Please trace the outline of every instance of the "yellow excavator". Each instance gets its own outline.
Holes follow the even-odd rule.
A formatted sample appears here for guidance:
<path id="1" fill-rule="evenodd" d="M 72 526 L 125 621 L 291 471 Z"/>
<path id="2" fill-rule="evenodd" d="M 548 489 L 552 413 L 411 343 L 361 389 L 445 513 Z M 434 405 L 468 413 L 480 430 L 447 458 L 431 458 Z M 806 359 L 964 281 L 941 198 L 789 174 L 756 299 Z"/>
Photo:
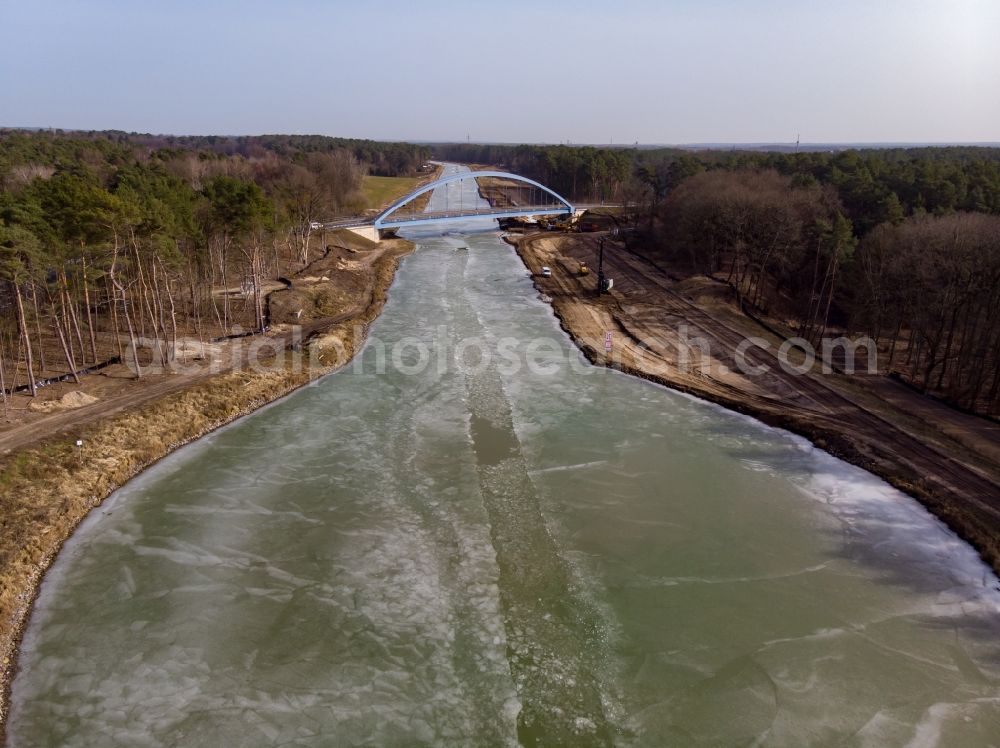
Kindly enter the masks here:
<path id="1" fill-rule="evenodd" d="M 578 275 L 583 276 L 588 275 L 590 271 L 589 267 L 587 266 L 586 262 L 581 262 L 578 271 Z"/>

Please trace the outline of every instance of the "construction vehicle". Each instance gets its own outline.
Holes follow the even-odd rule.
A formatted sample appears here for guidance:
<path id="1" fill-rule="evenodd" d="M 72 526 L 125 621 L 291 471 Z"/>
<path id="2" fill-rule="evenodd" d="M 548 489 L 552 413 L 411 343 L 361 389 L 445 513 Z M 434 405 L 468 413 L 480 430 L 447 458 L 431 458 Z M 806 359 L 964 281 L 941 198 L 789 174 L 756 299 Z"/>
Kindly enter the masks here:
<path id="1" fill-rule="evenodd" d="M 588 275 L 590 271 L 588 266 L 587 266 L 586 262 L 581 262 L 578 272 L 579 276 L 584 276 Z"/>

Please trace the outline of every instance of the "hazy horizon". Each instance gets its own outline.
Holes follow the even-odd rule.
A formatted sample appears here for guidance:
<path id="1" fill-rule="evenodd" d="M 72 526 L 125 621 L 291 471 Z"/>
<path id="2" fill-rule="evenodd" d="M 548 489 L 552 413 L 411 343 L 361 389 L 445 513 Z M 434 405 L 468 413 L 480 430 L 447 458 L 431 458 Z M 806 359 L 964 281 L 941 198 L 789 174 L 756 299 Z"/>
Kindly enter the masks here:
<path id="1" fill-rule="evenodd" d="M 405 141 L 608 144 L 710 146 L 795 144 L 830 145 L 996 144 L 1000 137 L 1000 48 L 992 42 L 1000 23 L 1000 4 L 982 0 L 944 2 L 891 0 L 876 7 L 852 0 L 833 8 L 786 0 L 763 0 L 751 8 L 734 0 L 618 3 L 612 9 L 595 2 L 558 2 L 536 9 L 524 0 L 513 0 L 501 10 L 429 0 L 416 11 L 395 0 L 358 4 L 301 0 L 276 8 L 262 2 L 198 4 L 186 0 L 162 6 L 100 0 L 85 4 L 58 0 L 42 5 L 0 1 L 0 126 L 184 134 L 304 133 Z"/>
<path id="2" fill-rule="evenodd" d="M 258 132 L 236 133 L 214 132 L 156 132 L 129 130 L 118 128 L 94 129 L 90 128 L 24 125 L 11 125 L 0 122 L 0 131 L 87 133 L 103 133 L 124 132 L 128 135 L 158 137 L 233 137 L 265 137 L 282 135 L 336 137 L 389 143 L 394 142 L 433 145 L 455 144 L 468 142 L 474 145 L 498 145 L 503 146 L 532 145 L 539 146 L 562 145 L 602 148 L 609 147 L 627 149 L 633 148 L 646 149 L 672 148 L 693 150 L 698 149 L 744 148 L 749 149 L 791 149 L 797 147 L 801 150 L 829 148 L 877 149 L 886 148 L 959 147 L 1000 147 L 1000 141 L 897 141 L 847 142 L 773 141 L 765 142 L 731 141 L 727 142 L 643 143 L 556 142 L 548 141 L 456 140 L 400 138 L 371 138 L 361 135 L 344 136 L 336 133 L 302 132 Z"/>

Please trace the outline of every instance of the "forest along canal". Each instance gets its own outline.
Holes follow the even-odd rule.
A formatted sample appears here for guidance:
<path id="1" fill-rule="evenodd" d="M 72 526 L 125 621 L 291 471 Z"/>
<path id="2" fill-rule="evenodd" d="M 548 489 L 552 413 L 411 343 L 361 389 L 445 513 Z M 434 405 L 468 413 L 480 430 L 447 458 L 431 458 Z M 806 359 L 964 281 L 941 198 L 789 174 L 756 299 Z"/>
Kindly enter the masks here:
<path id="1" fill-rule="evenodd" d="M 909 498 L 782 431 L 642 381 L 583 364 L 513 252 L 494 232 L 438 236 L 412 233 L 420 248 L 406 259 L 369 344 L 354 365 L 176 453 L 116 493 L 83 524 L 47 576 L 26 635 L 8 728 L 14 746 L 533 745 L 904 745 L 981 746 L 1000 736 L 1000 599 L 996 579 L 969 549 Z M 457 367 L 452 356 L 462 342 L 483 343 L 493 356 Z M 505 348 L 521 354 L 521 367 L 500 354 Z M 428 346 L 430 363 L 423 367 L 417 340 Z"/>

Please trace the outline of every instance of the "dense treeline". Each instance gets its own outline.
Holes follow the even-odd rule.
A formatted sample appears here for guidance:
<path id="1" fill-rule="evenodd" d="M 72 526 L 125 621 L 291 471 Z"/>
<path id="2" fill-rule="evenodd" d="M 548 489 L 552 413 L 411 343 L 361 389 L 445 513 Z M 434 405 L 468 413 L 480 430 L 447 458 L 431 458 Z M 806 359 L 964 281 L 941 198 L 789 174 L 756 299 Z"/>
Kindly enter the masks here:
<path id="1" fill-rule="evenodd" d="M 969 410 L 993 413 L 1000 411 L 1000 215 L 962 210 L 929 212 L 919 207 L 908 217 L 897 207 L 872 228 L 860 231 L 837 188 L 770 170 L 716 170 L 701 172 L 682 181 L 661 203 L 651 242 L 675 266 L 727 280 L 743 307 L 790 322 L 792 329 L 818 347 L 830 330 L 868 336 L 879 346 L 882 370 L 896 373 L 922 390 L 935 392 Z"/>
<path id="2" fill-rule="evenodd" d="M 923 390 L 939 391 L 966 408 L 997 412 L 1000 401 L 1000 216 L 960 212 L 941 216 L 918 215 L 901 222 L 881 224 L 865 237 L 851 266 L 851 290 L 845 296 L 845 309 L 852 315 L 849 324 L 883 342 L 888 340 L 888 366 L 896 368 Z M 907 343 L 904 351 L 900 350 L 900 339 L 906 330 Z"/>
<path id="3" fill-rule="evenodd" d="M 981 213 L 957 212 L 936 216 L 925 213 L 884 222 L 858 239 L 835 191 L 769 171 L 704 172 L 684 180 L 662 204 L 657 232 L 659 250 L 677 267 L 727 280 L 743 306 L 790 321 L 798 334 L 818 346 L 830 327 L 871 336 L 883 351 L 883 368 L 898 371 L 922 389 L 939 391 L 968 409 L 996 410 L 1000 378 L 1000 217 Z"/>
<path id="4" fill-rule="evenodd" d="M 466 162 L 502 165 L 517 173 L 542 181 L 572 201 L 641 202 L 649 205 L 665 198 L 683 179 L 706 170 L 738 171 L 770 169 L 795 179 L 797 184 L 817 184 L 834 187 L 859 236 L 884 221 L 923 212 L 941 214 L 957 210 L 1000 214 L 1000 148 L 968 147 L 941 147 L 850 150 L 791 153 L 763 151 L 695 151 L 676 149 L 643 149 L 564 146 L 445 144 L 433 147 L 435 157 Z"/>
<path id="5" fill-rule="evenodd" d="M 849 220 L 845 218 L 835 192 L 813 185 L 803 186 L 776 172 L 702 172 L 681 182 L 662 206 L 660 233 L 668 255 L 679 265 L 707 275 L 722 274 L 735 290 L 740 304 L 766 310 L 774 298 L 787 299 L 801 335 L 814 341 L 825 333 L 841 267 L 850 259 L 856 243 Z"/>
<path id="6" fill-rule="evenodd" d="M 729 283 L 742 308 L 787 321 L 795 333 L 817 345 L 830 332 L 864 334 L 878 342 L 882 370 L 894 372 L 922 390 L 934 392 L 967 409 L 992 413 L 1000 412 L 1000 148 L 948 147 L 848 150 L 833 152 L 701 151 L 673 149 L 619 149 L 555 146 L 456 145 L 436 146 L 435 156 L 501 165 L 549 185 L 572 200 L 619 202 L 650 218 L 651 233 L 639 245 L 669 261 L 675 269 L 710 275 Z"/>
<path id="7" fill-rule="evenodd" d="M 407 143 L 338 138 L 314 135 L 263 135 L 259 136 L 130 136 L 133 141 L 151 147 L 165 142 L 165 147 L 201 150 L 228 156 L 238 155 L 249 158 L 260 157 L 267 153 L 273 153 L 284 158 L 301 159 L 304 154 L 342 152 L 349 152 L 360 162 L 366 165 L 369 173 L 378 176 L 402 176 L 414 173 L 429 159 L 430 151 L 428 147 Z"/>
<path id="8" fill-rule="evenodd" d="M 38 162 L 43 155 L 56 153 L 72 144 L 105 154 L 114 163 L 115 159 L 128 158 L 132 151 L 131 146 L 139 146 L 150 151 L 171 151 L 194 152 L 205 158 L 209 154 L 228 157 L 240 156 L 246 159 L 260 159 L 272 154 L 298 163 L 314 153 L 348 152 L 365 167 L 368 173 L 378 176 L 403 176 L 415 173 L 431 155 L 429 147 L 408 143 L 339 138 L 315 135 L 197 136 L 153 135 L 116 131 L 34 131 L 0 130 L 3 146 L 0 150 L 0 174 L 6 173 L 7 167 Z"/>
<path id="9" fill-rule="evenodd" d="M 363 210 L 362 181 L 366 173 L 407 174 L 419 168 L 428 153 L 418 146 L 306 136 L 214 137 L 174 137 L 111 133 L 6 132 L 0 134 L 0 387 L 5 393 L 23 386 L 34 395 L 40 379 L 66 374 L 76 379 L 79 371 L 117 356 L 139 365 L 139 350 L 165 364 L 174 357 L 179 334 L 208 338 L 265 326 L 264 282 L 309 262 L 310 236 L 316 221 Z"/>

